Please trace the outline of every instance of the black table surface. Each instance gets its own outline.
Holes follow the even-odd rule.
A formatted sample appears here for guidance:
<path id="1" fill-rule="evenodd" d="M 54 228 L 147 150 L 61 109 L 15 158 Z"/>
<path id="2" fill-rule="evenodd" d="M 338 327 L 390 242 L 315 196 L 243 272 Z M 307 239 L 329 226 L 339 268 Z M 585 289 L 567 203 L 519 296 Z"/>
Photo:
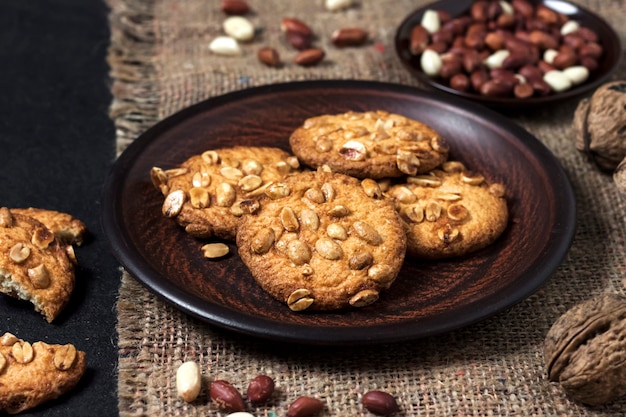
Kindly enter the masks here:
<path id="1" fill-rule="evenodd" d="M 105 59 L 109 42 L 108 9 L 102 0 L 1 0 L 0 5 L 0 206 L 48 208 L 69 213 L 85 222 L 92 233 L 89 240 L 76 250 L 79 265 L 76 272 L 76 286 L 70 304 L 56 321 L 50 324 L 27 302 L 0 295 L 0 333 L 10 332 L 25 340 L 64 344 L 71 343 L 87 353 L 88 370 L 72 393 L 23 414 L 54 416 L 104 416 L 117 415 L 117 380 L 116 376 L 117 346 L 115 305 L 121 275 L 119 265 L 113 257 L 100 226 L 102 186 L 115 158 L 115 128 L 107 113 L 111 102 L 109 69 Z"/>

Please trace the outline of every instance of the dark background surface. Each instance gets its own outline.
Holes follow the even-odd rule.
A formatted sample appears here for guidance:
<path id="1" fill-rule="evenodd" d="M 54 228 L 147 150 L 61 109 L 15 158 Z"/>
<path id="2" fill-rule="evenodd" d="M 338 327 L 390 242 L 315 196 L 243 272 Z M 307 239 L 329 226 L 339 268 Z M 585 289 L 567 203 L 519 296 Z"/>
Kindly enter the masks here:
<path id="1" fill-rule="evenodd" d="M 102 185 L 115 157 L 114 126 L 107 113 L 111 101 L 106 54 L 109 42 L 108 9 L 101 0 L 1 0 L 0 5 L 0 206 L 15 207 L 38 207 L 67 212 L 84 221 L 92 233 L 90 239 L 76 250 L 79 265 L 76 272 L 76 286 L 70 304 L 53 324 L 49 324 L 29 303 L 0 295 L 0 335 L 8 331 L 25 340 L 64 344 L 71 343 L 87 353 L 88 369 L 77 388 L 70 394 L 43 405 L 22 415 L 69 416 L 104 416 L 117 415 L 116 375 L 117 343 L 115 328 L 115 304 L 120 277 L 119 267 L 112 255 L 100 227 L 101 197 Z"/>

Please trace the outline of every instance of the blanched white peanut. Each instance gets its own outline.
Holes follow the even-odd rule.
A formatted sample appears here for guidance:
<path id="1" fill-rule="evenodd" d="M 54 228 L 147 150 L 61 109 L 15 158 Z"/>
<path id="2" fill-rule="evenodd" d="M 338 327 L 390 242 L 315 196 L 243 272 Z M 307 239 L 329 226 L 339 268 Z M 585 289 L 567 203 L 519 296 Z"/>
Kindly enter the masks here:
<path id="1" fill-rule="evenodd" d="M 192 402 L 198 397 L 201 386 L 201 372 L 199 367 L 194 361 L 186 361 L 177 369 L 176 378 L 176 385 L 178 394 L 185 402 Z"/>
<path id="2" fill-rule="evenodd" d="M 574 66 L 566 68 L 562 71 L 565 76 L 570 80 L 572 84 L 577 85 L 582 83 L 588 79 L 589 75 L 589 70 L 584 66 Z"/>
<path id="3" fill-rule="evenodd" d="M 350 7 L 352 4 L 352 0 L 326 0 L 325 2 L 325 6 L 327 10 L 332 11 L 337 11 Z"/>
<path id="4" fill-rule="evenodd" d="M 253 39 L 255 32 L 253 24 L 247 19 L 241 16 L 231 16 L 224 20 L 223 25 L 224 32 L 229 36 L 237 40 L 242 41 L 249 41 Z"/>
<path id="5" fill-rule="evenodd" d="M 571 80 L 561 71 L 557 70 L 552 70 L 544 73 L 543 79 L 551 88 L 555 92 L 561 92 L 567 90 L 571 88 L 572 84 Z"/>
<path id="6" fill-rule="evenodd" d="M 435 76 L 439 75 L 442 65 L 442 60 L 439 54 L 432 50 L 425 50 L 422 54 L 420 58 L 420 64 L 423 71 L 427 76 Z"/>
<path id="7" fill-rule="evenodd" d="M 546 63 L 551 64 L 553 63 L 555 58 L 558 54 L 559 53 L 557 50 L 551 49 L 547 49 L 544 51 L 543 58 L 543 59 Z"/>
<path id="8" fill-rule="evenodd" d="M 580 28 L 580 24 L 575 21 L 572 20 L 568 21 L 561 27 L 560 32 L 561 35 L 564 36 L 570 33 L 572 33 L 576 31 Z"/>
<path id="9" fill-rule="evenodd" d="M 234 56 L 241 55 L 242 52 L 237 40 L 229 36 L 219 36 L 214 38 L 209 45 L 209 49 L 213 52 L 219 55 L 230 56 Z"/>
<path id="10" fill-rule="evenodd" d="M 509 2 L 505 1 L 499 1 L 499 3 L 502 9 L 502 13 L 505 14 L 514 14 L 514 10 L 512 6 Z"/>
<path id="11" fill-rule="evenodd" d="M 436 10 L 429 9 L 424 12 L 421 20 L 421 24 L 431 35 L 439 30 L 441 25 L 439 15 Z"/>
<path id="12" fill-rule="evenodd" d="M 511 54 L 507 49 L 503 49 L 495 52 L 486 58 L 484 62 L 490 69 L 501 68 L 504 60 Z"/>

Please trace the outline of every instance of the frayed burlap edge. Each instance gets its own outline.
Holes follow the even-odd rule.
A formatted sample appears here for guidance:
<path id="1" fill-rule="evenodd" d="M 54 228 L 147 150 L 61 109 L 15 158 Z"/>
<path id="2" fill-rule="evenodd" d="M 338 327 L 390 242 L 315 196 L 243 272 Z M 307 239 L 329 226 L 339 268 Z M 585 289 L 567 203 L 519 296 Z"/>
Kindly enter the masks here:
<path id="1" fill-rule="evenodd" d="M 111 71 L 113 100 L 108 113 L 115 123 L 117 139 L 117 151 L 118 155 L 142 132 L 154 123 L 157 118 L 158 101 L 151 91 L 155 80 L 155 72 L 152 60 L 154 55 L 155 37 L 153 22 L 154 0 L 131 1 L 123 0 L 108 0 L 107 3 L 113 12 L 109 16 L 111 31 L 111 42 L 107 58 Z"/>

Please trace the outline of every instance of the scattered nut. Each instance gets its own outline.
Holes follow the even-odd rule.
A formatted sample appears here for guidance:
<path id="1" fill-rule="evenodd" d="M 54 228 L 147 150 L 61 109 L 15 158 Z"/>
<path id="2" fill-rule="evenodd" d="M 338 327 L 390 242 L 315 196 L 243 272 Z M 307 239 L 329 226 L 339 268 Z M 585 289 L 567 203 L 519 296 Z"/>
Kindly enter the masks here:
<path id="1" fill-rule="evenodd" d="M 400 410 L 395 398 L 387 392 L 377 390 L 373 390 L 364 394 L 361 401 L 364 407 L 369 411 L 377 415 L 388 416 L 399 411 Z"/>
<path id="2" fill-rule="evenodd" d="M 298 65 L 307 67 L 316 65 L 324 59 L 325 55 L 324 50 L 317 48 L 312 48 L 303 50 L 296 55 L 294 59 L 294 63 Z"/>
<path id="3" fill-rule="evenodd" d="M 264 47 L 259 49 L 257 53 L 257 57 L 259 61 L 268 66 L 271 67 L 277 68 L 281 66 L 281 62 L 279 54 L 276 49 L 269 47 Z"/>
<path id="4" fill-rule="evenodd" d="M 549 379 L 554 382 L 559 382 L 561 386 L 570 397 L 587 405 L 600 405 L 608 403 L 626 394 L 626 341 L 623 336 L 626 332 L 626 297 L 614 294 L 603 294 L 576 305 L 556 320 L 546 336 L 544 355 Z"/>
<path id="5" fill-rule="evenodd" d="M 209 45 L 209 48 L 213 53 L 224 56 L 238 56 L 242 54 L 242 51 L 236 39 L 232 37 L 228 36 L 219 36 L 214 38 Z"/>
<path id="6" fill-rule="evenodd" d="M 333 12 L 348 8 L 352 5 L 352 0 L 325 0 L 325 8 L 330 11 L 334 11 Z"/>
<path id="7" fill-rule="evenodd" d="M 198 397 L 201 386 L 201 370 L 197 363 L 192 361 L 188 361 L 180 365 L 176 373 L 176 386 L 178 395 L 186 402 L 192 402 Z"/>
<path id="8" fill-rule="evenodd" d="M 239 412 L 245 410 L 245 405 L 242 397 L 238 390 L 230 383 L 224 380 L 213 380 L 210 385 L 210 398 L 219 409 L 228 412 Z"/>
<path id="9" fill-rule="evenodd" d="M 223 25 L 224 32 L 229 36 L 237 40 L 247 42 L 245 41 L 250 41 L 254 38 L 255 32 L 254 27 L 250 21 L 244 17 L 240 16 L 232 16 L 224 20 Z"/>
<path id="10" fill-rule="evenodd" d="M 331 40 L 334 45 L 338 47 L 361 46 L 367 41 L 368 37 L 368 32 L 361 28 L 345 28 L 339 29 L 333 32 L 331 36 Z"/>
<path id="11" fill-rule="evenodd" d="M 250 8 L 246 1 L 242 0 L 223 0 L 221 4 L 221 10 L 225 13 L 229 15 L 242 15 L 247 14 L 250 10 Z"/>
<path id="12" fill-rule="evenodd" d="M 226 256 L 229 252 L 229 248 L 227 244 L 221 243 L 211 243 L 203 245 L 201 249 L 205 258 L 213 259 L 220 258 Z"/>
<path id="13" fill-rule="evenodd" d="M 315 415 L 322 411 L 324 407 L 324 403 L 318 399 L 311 397 L 305 396 L 301 396 L 292 402 L 289 407 L 287 413 L 287 417 L 310 417 Z"/>
<path id="14" fill-rule="evenodd" d="M 255 403 L 264 403 L 270 399 L 274 391 L 275 386 L 274 382 L 272 378 L 266 375 L 259 375 L 250 381 L 247 390 L 247 398 L 250 402 Z"/>

